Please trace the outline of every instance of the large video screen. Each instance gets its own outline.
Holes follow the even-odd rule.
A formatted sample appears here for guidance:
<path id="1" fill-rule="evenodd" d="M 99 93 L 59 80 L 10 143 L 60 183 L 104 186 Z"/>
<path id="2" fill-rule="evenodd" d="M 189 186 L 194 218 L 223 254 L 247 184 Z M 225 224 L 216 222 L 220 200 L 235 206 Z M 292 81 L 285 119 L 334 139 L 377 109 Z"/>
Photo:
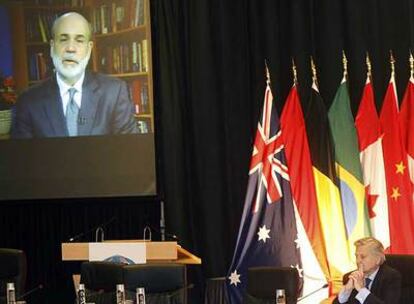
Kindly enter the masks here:
<path id="1" fill-rule="evenodd" d="M 2 35 L 0 46 L 2 52 L 0 78 L 0 200 L 106 197 L 115 196 L 151 196 L 157 194 L 156 181 L 154 130 L 154 112 L 152 88 L 151 39 L 148 0 L 124 0 L 120 1 L 94 0 L 33 0 L 21 2 L 11 1 L 0 7 Z"/>

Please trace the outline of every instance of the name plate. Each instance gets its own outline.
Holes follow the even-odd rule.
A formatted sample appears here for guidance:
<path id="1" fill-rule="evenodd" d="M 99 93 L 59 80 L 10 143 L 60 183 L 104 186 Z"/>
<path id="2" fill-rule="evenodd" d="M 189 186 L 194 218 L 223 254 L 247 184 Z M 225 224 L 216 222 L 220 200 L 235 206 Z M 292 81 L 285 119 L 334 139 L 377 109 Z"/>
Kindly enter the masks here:
<path id="1" fill-rule="evenodd" d="M 126 263 L 145 264 L 146 262 L 146 243 L 120 243 L 122 242 L 112 243 L 105 242 L 103 243 L 89 243 L 89 261 L 106 261 L 104 260 L 124 262 Z"/>

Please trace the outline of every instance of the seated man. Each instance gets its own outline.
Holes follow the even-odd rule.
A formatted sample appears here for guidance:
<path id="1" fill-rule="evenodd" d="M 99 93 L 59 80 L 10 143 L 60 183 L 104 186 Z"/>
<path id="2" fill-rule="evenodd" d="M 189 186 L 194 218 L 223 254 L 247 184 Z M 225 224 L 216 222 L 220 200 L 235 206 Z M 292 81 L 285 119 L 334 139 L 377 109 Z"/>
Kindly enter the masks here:
<path id="1" fill-rule="evenodd" d="M 366 237 L 355 242 L 356 250 L 355 256 L 358 269 L 350 273 L 346 283 L 333 303 L 337 304 L 340 303 L 383 304 L 398 304 L 400 300 L 401 286 L 401 276 L 399 272 L 392 268 L 384 264 L 385 260 L 384 247 L 379 241 L 371 237 Z"/>

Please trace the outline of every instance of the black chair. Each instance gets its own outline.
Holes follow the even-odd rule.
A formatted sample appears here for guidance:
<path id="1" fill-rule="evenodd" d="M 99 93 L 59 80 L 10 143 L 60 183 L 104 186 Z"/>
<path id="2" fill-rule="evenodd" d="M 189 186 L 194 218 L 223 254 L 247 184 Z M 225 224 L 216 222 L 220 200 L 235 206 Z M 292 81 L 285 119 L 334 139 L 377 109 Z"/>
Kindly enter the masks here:
<path id="1" fill-rule="evenodd" d="M 206 281 L 204 301 L 204 304 L 226 304 L 230 303 L 228 298 L 226 282 L 227 278 L 225 277 L 216 277 L 214 278 L 208 278 Z"/>
<path id="2" fill-rule="evenodd" d="M 250 304 L 259 304 L 275 303 L 276 291 L 278 289 L 284 289 L 285 291 L 287 304 L 293 304 L 297 302 L 299 287 L 299 275 L 296 268 L 286 267 L 252 267 L 248 269 L 247 282 L 247 288 L 243 303 Z"/>
<path id="3" fill-rule="evenodd" d="M 400 304 L 409 304 L 414 303 L 414 255 L 386 255 L 386 264 L 395 269 L 399 271 L 402 277 L 401 296 Z"/>
<path id="4" fill-rule="evenodd" d="M 87 302 L 92 302 L 96 304 L 106 304 L 115 303 L 116 299 L 116 284 L 123 284 L 123 264 L 108 262 L 84 262 L 81 266 L 81 274 L 80 283 L 85 284 L 86 296 Z"/>
<path id="5" fill-rule="evenodd" d="M 22 295 L 25 291 L 25 287 L 27 271 L 27 264 L 26 257 L 25 253 L 21 250 L 16 249 L 0 248 L 0 303 L 6 303 L 6 289 L 7 283 L 12 282 L 15 284 L 16 298 Z"/>
<path id="6" fill-rule="evenodd" d="M 182 264 L 150 263 L 146 264 L 125 265 L 123 268 L 123 277 L 125 288 L 128 293 L 134 295 L 137 287 L 144 287 L 146 294 L 146 304 L 187 304 L 187 290 L 186 267 Z"/>

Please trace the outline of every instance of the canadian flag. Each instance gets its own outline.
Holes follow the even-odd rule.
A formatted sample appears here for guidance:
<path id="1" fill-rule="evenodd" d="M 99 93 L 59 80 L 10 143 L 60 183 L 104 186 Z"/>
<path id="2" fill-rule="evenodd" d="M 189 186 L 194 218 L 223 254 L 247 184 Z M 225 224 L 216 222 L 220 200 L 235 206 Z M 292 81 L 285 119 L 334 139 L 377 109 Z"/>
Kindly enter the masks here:
<path id="1" fill-rule="evenodd" d="M 367 78 L 355 122 L 357 131 L 364 184 L 366 191 L 366 195 L 372 235 L 376 238 L 381 241 L 385 248 L 390 247 L 390 237 L 388 211 L 388 203 L 383 153 L 382 142 L 382 133 L 380 123 L 375 105 L 372 85 L 368 76 Z"/>

